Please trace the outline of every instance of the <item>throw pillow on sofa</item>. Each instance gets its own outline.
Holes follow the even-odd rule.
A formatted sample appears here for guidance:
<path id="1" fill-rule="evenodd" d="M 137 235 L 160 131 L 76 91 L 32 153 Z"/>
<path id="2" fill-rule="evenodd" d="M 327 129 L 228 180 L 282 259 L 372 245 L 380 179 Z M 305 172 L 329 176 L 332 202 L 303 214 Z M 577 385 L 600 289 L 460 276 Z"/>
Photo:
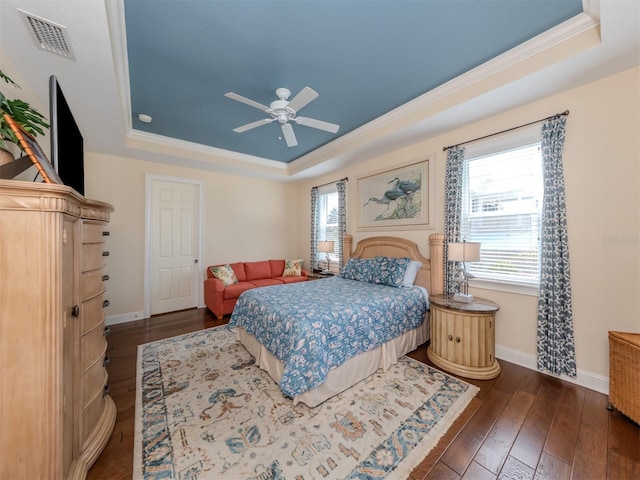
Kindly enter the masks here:
<path id="1" fill-rule="evenodd" d="M 224 286 L 226 286 L 238 283 L 238 278 L 229 264 L 221 266 L 211 267 L 211 271 L 214 277 L 222 281 Z"/>
<path id="2" fill-rule="evenodd" d="M 301 276 L 303 261 L 302 259 L 296 259 L 294 260 L 286 260 L 284 270 L 282 275 L 283 277 L 292 276 Z"/>

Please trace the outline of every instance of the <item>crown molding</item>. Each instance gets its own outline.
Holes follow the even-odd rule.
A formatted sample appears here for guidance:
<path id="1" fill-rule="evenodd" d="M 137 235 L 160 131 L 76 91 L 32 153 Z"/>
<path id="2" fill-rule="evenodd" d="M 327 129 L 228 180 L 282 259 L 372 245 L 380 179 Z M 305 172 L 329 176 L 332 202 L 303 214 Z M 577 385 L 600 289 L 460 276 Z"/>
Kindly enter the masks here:
<path id="1" fill-rule="evenodd" d="M 364 144 L 371 137 L 379 137 L 381 132 L 385 135 L 404 127 L 417 115 L 425 112 L 432 115 L 470 99 L 460 94 L 485 82 L 484 91 L 489 91 L 513 80 L 512 76 L 505 76 L 501 74 L 558 47 L 580 35 L 599 29 L 599 2 L 595 0 L 583 0 L 588 5 L 590 13 L 582 13 L 465 73 L 349 133 L 290 163 L 290 171 L 298 173 L 329 159 L 356 145 Z M 521 73 L 520 78 L 539 69 L 537 65 L 533 65 L 530 69 Z M 477 96 L 478 92 L 474 90 L 473 96 Z"/>
<path id="2" fill-rule="evenodd" d="M 126 145 L 132 148 L 155 151 L 159 153 L 179 155 L 185 158 L 194 159 L 211 163 L 227 161 L 233 161 L 235 166 L 240 162 L 254 166 L 259 166 L 271 169 L 279 170 L 283 173 L 286 173 L 287 167 L 285 163 L 263 158 L 196 143 L 132 129 L 130 129 L 126 136 Z"/>
<path id="3" fill-rule="evenodd" d="M 600 0 L 583 0 L 583 12 L 555 27 L 467 72 L 341 137 L 287 164 L 268 159 L 143 132 L 133 129 L 132 120 L 124 11 L 124 3 L 120 1 L 105 1 L 114 60 L 114 67 L 119 94 L 127 147 L 167 154 L 174 154 L 186 158 L 199 160 L 211 165 L 220 164 L 221 168 L 253 169 L 257 166 L 275 172 L 285 180 L 328 161 L 354 152 L 368 143 L 393 133 L 412 124 L 465 102 L 475 97 L 530 74 L 542 68 L 537 60 L 542 54 L 550 54 L 551 58 L 546 61 L 546 65 L 563 60 L 593 46 L 589 41 L 575 45 L 567 51 L 559 48 L 576 37 L 596 30 L 599 39 Z M 555 48 L 560 50 L 553 59 Z"/>

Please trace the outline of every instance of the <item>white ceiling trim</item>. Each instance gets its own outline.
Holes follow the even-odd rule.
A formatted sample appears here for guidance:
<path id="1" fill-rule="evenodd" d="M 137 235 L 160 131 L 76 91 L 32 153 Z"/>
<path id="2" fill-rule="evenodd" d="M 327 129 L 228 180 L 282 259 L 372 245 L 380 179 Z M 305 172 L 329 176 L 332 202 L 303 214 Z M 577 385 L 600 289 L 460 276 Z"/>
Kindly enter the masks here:
<path id="1" fill-rule="evenodd" d="M 381 133 L 387 135 L 403 128 L 410 124 L 457 105 L 478 95 L 477 89 L 472 92 L 462 93 L 475 87 L 480 87 L 484 93 L 536 71 L 540 67 L 533 65 L 528 69 L 526 65 L 515 77 L 504 73 L 530 60 L 535 59 L 545 52 L 553 54 L 552 50 L 579 36 L 595 33 L 599 44 L 599 21 L 590 15 L 582 13 L 489 61 L 469 71 L 343 136 L 290 163 L 290 174 L 299 173 L 341 153 L 346 149 L 365 143 L 372 135 L 379 139 Z M 580 51 L 594 47 L 597 43 L 579 43 Z M 564 58 L 580 53 L 574 49 L 563 54 Z M 482 81 L 490 85 L 481 86 Z"/>
<path id="2" fill-rule="evenodd" d="M 166 154 L 170 153 L 186 159 L 202 161 L 213 166 L 219 165 L 222 170 L 259 167 L 285 180 L 350 152 L 354 156 L 357 149 L 419 121 L 532 73 L 541 68 L 539 58 L 544 54 L 548 57 L 546 65 L 565 59 L 599 43 L 599 0 L 583 0 L 584 12 L 497 57 L 401 106 L 392 111 L 288 164 L 268 159 L 143 132 L 133 129 L 129 79 L 125 21 L 123 0 L 111 1 L 105 0 L 105 4 L 111 41 L 115 72 L 126 135 L 125 144 L 132 148 Z M 577 37 L 590 35 L 596 40 L 576 42 L 567 49 L 566 44 Z"/>
<path id="3" fill-rule="evenodd" d="M 235 166 L 240 162 L 256 166 L 260 166 L 277 170 L 286 173 L 287 168 L 287 164 L 280 162 L 263 158 L 182 140 L 142 131 L 130 129 L 126 137 L 126 146 L 135 149 L 156 151 L 157 146 L 161 148 L 159 152 L 167 154 L 170 150 L 173 155 L 181 155 L 187 158 L 195 159 L 209 163 L 225 160 L 233 161 Z"/>
<path id="4" fill-rule="evenodd" d="M 114 1 L 104 0 L 112 51 L 113 65 L 114 69 L 117 89 L 120 102 L 124 131 L 129 132 L 133 131 L 131 117 L 132 119 L 128 63 L 128 57 L 126 43 L 126 26 L 124 14 L 124 0 L 118 0 Z"/>
<path id="5" fill-rule="evenodd" d="M 105 0 L 105 4 L 114 60 L 114 68 L 121 106 L 125 136 L 125 146 L 140 150 L 168 154 L 170 149 L 172 154 L 187 159 L 202 161 L 212 165 L 219 164 L 226 171 L 230 168 L 237 170 L 243 164 L 247 167 L 259 166 L 268 173 L 287 176 L 287 164 L 268 159 L 172 138 L 164 136 L 140 131 L 133 128 L 129 78 L 125 15 L 124 13 L 124 0 L 111 1 Z"/>

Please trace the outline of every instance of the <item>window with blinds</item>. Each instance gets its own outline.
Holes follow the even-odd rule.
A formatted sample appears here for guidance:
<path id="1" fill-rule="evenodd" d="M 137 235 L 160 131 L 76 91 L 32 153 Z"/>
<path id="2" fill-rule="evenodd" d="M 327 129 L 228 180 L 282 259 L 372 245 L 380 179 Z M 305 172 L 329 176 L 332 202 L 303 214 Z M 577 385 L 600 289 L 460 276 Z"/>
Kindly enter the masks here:
<path id="1" fill-rule="evenodd" d="M 317 239 L 320 241 L 334 241 L 334 252 L 329 254 L 330 264 L 331 270 L 337 273 L 339 268 L 338 259 L 339 226 L 338 219 L 338 208 L 339 196 L 335 185 L 331 185 L 320 189 L 318 197 L 318 206 L 319 212 L 317 230 Z M 323 252 L 317 252 L 317 259 L 322 267 L 326 268 L 327 255 Z"/>
<path id="2" fill-rule="evenodd" d="M 467 270 L 478 278 L 502 282 L 538 286 L 540 275 L 540 230 L 543 195 L 542 162 L 540 141 L 532 144 L 466 159 L 464 163 L 463 190 L 463 206 L 461 226 L 461 239 L 481 242 L 481 261 L 467 264 Z"/>

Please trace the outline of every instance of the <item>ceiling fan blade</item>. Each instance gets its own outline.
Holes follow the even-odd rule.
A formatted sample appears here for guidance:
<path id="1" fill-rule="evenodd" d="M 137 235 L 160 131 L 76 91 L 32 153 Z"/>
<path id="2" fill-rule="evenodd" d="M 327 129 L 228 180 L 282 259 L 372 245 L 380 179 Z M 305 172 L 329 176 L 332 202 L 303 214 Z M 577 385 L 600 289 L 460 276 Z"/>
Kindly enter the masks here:
<path id="1" fill-rule="evenodd" d="M 309 87 L 304 87 L 289 103 L 287 106 L 296 112 L 297 112 L 312 101 L 316 99 L 320 95 Z"/>
<path id="2" fill-rule="evenodd" d="M 230 92 L 225 94 L 225 97 L 241 102 L 266 112 L 269 108 L 269 107 L 232 92 Z"/>
<path id="3" fill-rule="evenodd" d="M 275 120 L 271 118 L 267 118 L 265 119 L 264 119 L 247 124 L 233 129 L 234 132 L 238 133 L 242 133 L 249 130 L 272 122 Z"/>
<path id="4" fill-rule="evenodd" d="M 298 145 L 296 137 L 292 127 L 290 123 L 285 123 L 281 125 L 282 132 L 288 147 L 293 147 Z"/>
<path id="5" fill-rule="evenodd" d="M 339 125 L 323 121 L 305 117 L 297 117 L 293 120 L 301 125 L 326 131 L 332 133 L 337 133 L 340 127 Z"/>

